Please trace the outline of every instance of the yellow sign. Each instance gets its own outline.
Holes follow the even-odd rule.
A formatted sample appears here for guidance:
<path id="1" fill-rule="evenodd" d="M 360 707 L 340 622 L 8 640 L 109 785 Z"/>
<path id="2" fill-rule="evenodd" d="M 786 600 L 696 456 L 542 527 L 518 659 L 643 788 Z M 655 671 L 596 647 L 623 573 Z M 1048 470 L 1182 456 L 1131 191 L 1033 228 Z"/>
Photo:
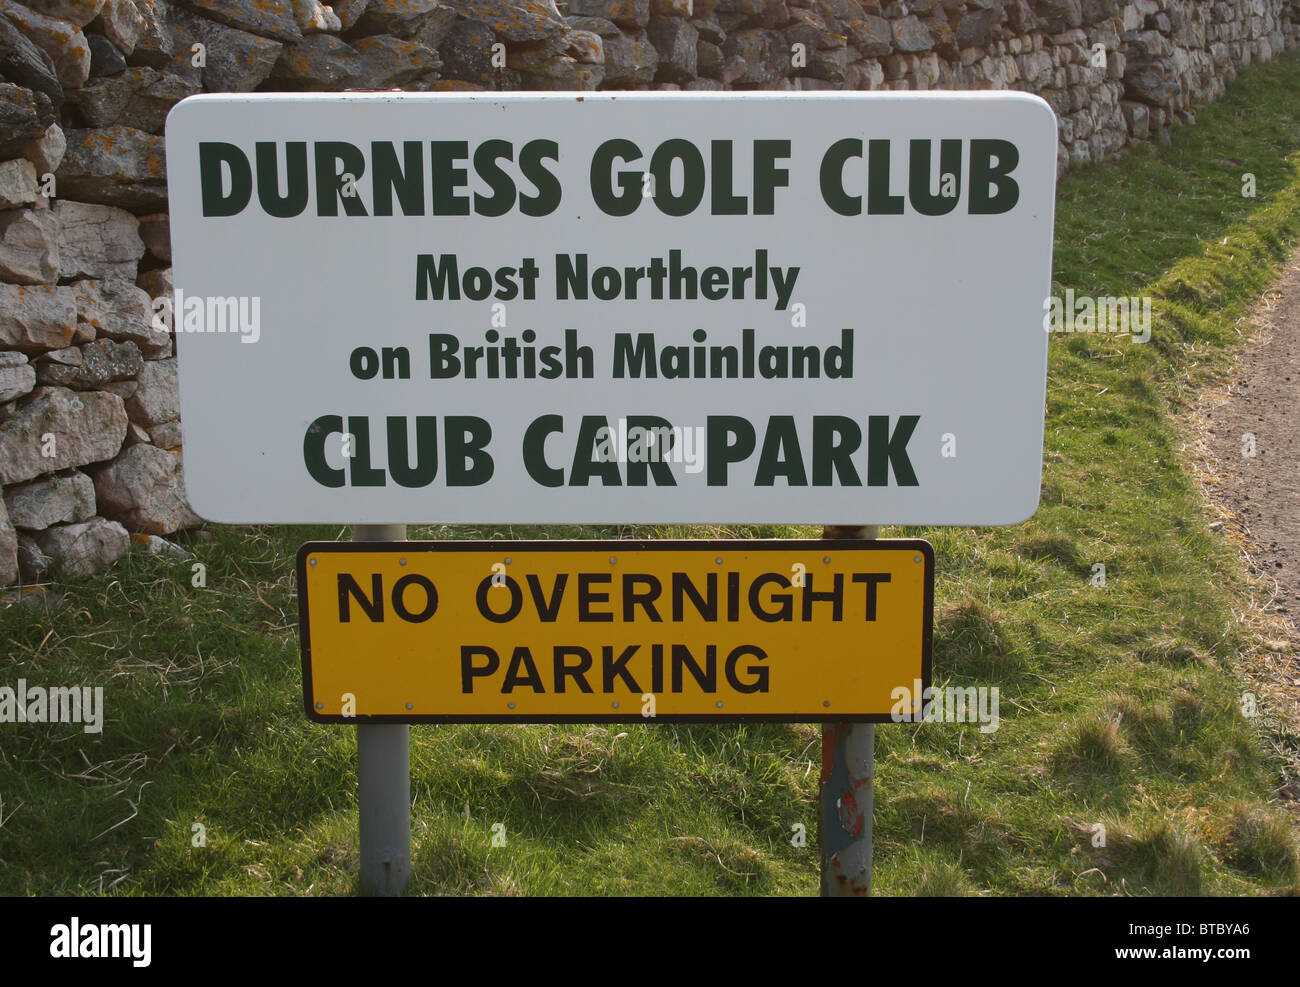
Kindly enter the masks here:
<path id="1" fill-rule="evenodd" d="M 323 722 L 635 721 L 640 720 L 890 721 L 895 689 L 930 686 L 934 550 L 925 541 L 664 541 L 307 543 L 297 557 L 305 705 L 310 718 Z"/>

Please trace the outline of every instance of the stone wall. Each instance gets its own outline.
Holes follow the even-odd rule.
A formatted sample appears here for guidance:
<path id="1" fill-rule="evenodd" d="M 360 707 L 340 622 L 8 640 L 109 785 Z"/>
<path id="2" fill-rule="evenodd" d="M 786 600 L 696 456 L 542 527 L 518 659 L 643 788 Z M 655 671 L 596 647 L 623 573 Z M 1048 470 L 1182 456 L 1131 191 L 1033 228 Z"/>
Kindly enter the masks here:
<path id="1" fill-rule="evenodd" d="M 0 583 L 40 581 L 52 569 L 76 577 L 110 565 L 136 541 L 149 551 L 170 550 L 164 537 L 197 524 L 183 496 L 174 340 L 154 324 L 153 299 L 171 296 L 163 125 L 172 104 L 201 91 L 701 89 L 1020 89 L 1043 95 L 1061 119 L 1058 166 L 1104 158 L 1134 139 L 1163 136 L 1171 122 L 1193 123 L 1196 107 L 1217 97 L 1240 68 L 1298 43 L 1300 0 L 911 0 L 515 0 L 146 0 L 0 0 Z"/>

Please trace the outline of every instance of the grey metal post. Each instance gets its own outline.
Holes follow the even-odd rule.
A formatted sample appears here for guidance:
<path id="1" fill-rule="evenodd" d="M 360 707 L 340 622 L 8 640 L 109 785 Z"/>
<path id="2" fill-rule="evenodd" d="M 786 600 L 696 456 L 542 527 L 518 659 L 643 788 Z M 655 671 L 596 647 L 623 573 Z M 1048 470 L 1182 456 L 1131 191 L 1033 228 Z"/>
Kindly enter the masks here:
<path id="1" fill-rule="evenodd" d="M 823 726 L 823 762 L 821 780 L 821 811 L 819 820 L 821 859 L 821 895 L 828 897 L 871 895 L 872 855 L 874 741 L 875 725 L 870 723 L 828 723 Z M 878 526 L 839 526 L 827 525 L 822 537 L 876 539 L 879 534 Z"/>
<path id="2" fill-rule="evenodd" d="M 410 869 L 410 786 L 409 727 L 405 724 L 357 724 L 360 855 L 360 891 L 365 896 L 397 896 L 405 891 Z M 406 539 L 406 525 L 401 524 L 354 525 L 353 541 L 397 541 Z"/>

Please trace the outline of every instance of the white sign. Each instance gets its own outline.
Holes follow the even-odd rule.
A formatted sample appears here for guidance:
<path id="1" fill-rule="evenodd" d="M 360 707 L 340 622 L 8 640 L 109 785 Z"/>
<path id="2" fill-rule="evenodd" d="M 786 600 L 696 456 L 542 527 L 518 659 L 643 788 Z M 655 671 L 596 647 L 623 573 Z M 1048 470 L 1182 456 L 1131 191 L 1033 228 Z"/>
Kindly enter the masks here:
<path id="1" fill-rule="evenodd" d="M 171 110 L 166 135 L 176 297 L 155 304 L 177 327 L 187 496 L 199 515 L 222 522 L 806 522 L 981 525 L 1015 523 L 1033 514 L 1039 498 L 1047 346 L 1042 311 L 1050 286 L 1057 137 L 1054 113 L 1041 98 L 1019 93 L 488 94 L 201 95 Z"/>

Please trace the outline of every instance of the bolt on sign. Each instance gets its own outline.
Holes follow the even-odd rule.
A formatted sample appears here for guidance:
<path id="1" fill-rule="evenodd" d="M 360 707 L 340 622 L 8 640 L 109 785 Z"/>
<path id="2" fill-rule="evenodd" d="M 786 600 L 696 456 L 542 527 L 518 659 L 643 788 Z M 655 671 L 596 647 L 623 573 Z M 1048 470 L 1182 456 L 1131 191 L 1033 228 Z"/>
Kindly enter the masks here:
<path id="1" fill-rule="evenodd" d="M 181 101 L 168 116 L 166 138 L 175 293 L 155 306 L 176 327 L 188 496 L 200 515 L 221 522 L 853 522 L 968 525 L 1013 524 L 1033 514 L 1039 498 L 1047 344 L 1041 313 L 1049 291 L 1056 156 L 1056 118 L 1045 101 L 1024 93 L 309 94 L 202 95 Z"/>
<path id="2" fill-rule="evenodd" d="M 666 720 L 889 721 L 898 683 L 929 685 L 934 559 L 931 545 L 917 539 L 873 541 L 671 541 L 307 543 L 297 555 L 305 705 L 309 717 L 320 722 L 521 722 Z"/>

